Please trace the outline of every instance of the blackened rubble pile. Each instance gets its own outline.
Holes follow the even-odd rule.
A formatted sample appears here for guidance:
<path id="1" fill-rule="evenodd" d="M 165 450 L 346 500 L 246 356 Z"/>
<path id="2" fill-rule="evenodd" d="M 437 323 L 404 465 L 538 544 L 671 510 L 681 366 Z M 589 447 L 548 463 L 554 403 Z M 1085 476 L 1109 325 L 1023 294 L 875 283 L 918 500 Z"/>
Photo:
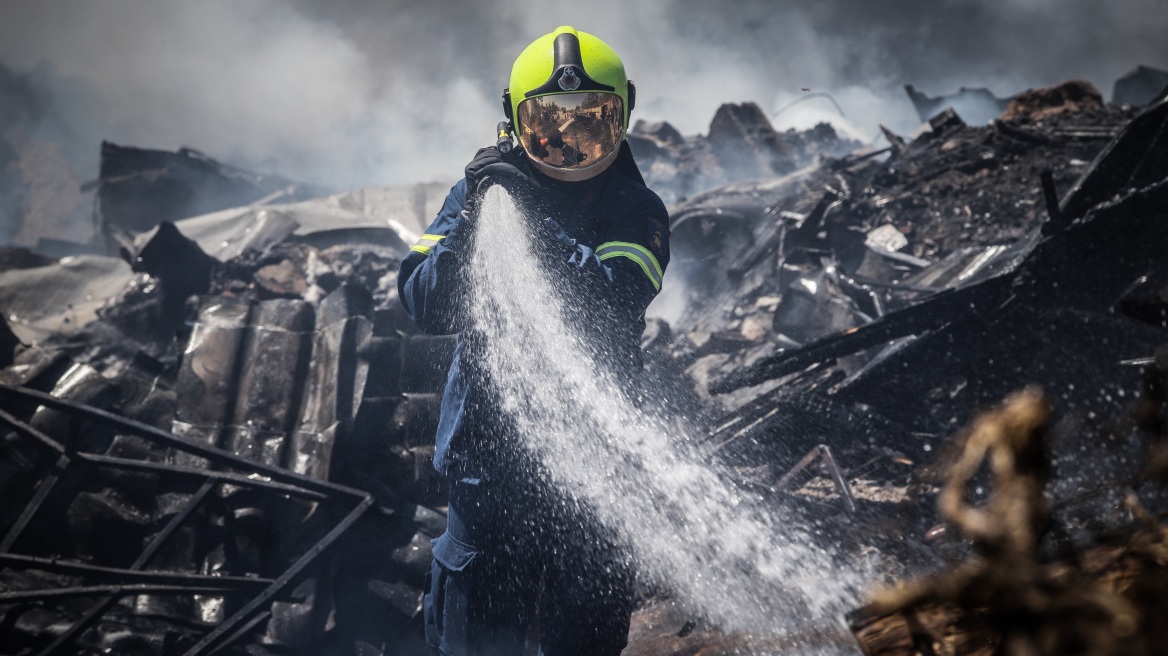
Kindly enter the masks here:
<path id="1" fill-rule="evenodd" d="M 1144 379 L 1168 338 L 1168 99 L 1137 108 L 1106 105 L 1076 83 L 1016 97 L 999 120 L 985 127 L 969 127 L 952 111 L 941 112 L 911 141 L 890 133 L 886 159 L 859 152 L 795 176 L 735 185 L 696 197 L 674 209 L 674 273 L 690 288 L 673 335 L 663 329 L 653 345 L 665 362 L 686 370 L 722 415 L 709 437 L 709 449 L 738 470 L 743 483 L 767 495 L 792 490 L 813 506 L 859 509 L 836 534 L 848 554 L 876 550 L 921 564 L 937 564 L 965 549 L 934 511 L 937 452 L 975 413 L 1028 384 L 1044 388 L 1055 410 L 1054 471 L 1049 487 L 1058 548 L 1086 545 L 1103 531 L 1131 528 L 1130 514 L 1120 514 L 1125 486 L 1137 484 L 1148 451 L 1147 434 L 1127 417 L 1139 403 L 1157 402 Z M 1139 487 L 1140 502 L 1158 509 L 1165 507 L 1164 488 Z M 707 261 L 722 263 L 723 275 L 711 275 Z"/>
<path id="2" fill-rule="evenodd" d="M 788 349 L 860 327 L 918 304 L 949 288 L 968 286 L 1014 270 L 1039 243 L 1045 250 L 1056 227 L 1082 218 L 1089 208 L 1123 191 L 1115 181 L 1105 190 L 1091 188 L 1109 175 L 1094 160 L 1106 146 L 1115 158 L 1142 155 L 1144 133 L 1128 135 L 1120 152 L 1108 145 L 1139 110 L 1096 104 L 1058 113 L 1050 105 L 1012 106 L 1006 111 L 1017 118 L 985 127 L 969 127 L 951 109 L 936 115 L 911 142 L 889 132 L 890 145 L 880 151 L 862 150 L 795 175 L 730 185 L 697 196 L 673 209 L 674 274 L 686 283 L 675 328 L 688 330 L 676 343 L 678 356 L 700 357 L 713 353 Z M 767 380 L 763 374 L 738 372 L 731 358 L 722 357 L 726 364 L 715 368 L 751 385 Z M 702 262 L 717 261 L 722 275 L 712 275 Z M 1055 207 L 1061 189 L 1066 208 Z M 730 384 L 713 382 L 721 390 Z"/>
<path id="3" fill-rule="evenodd" d="M 103 178 L 97 193 L 105 227 L 130 261 L 90 254 L 51 262 L 19 250 L 6 250 L 0 281 L 5 314 L 0 333 L 0 421 L 5 425 L 0 460 L 0 653 L 393 653 L 421 653 L 416 623 L 431 538 L 444 530 L 444 516 L 428 508 L 442 498 L 429 463 L 438 397 L 452 349 L 451 339 L 417 336 L 395 297 L 397 264 L 437 209 L 446 185 L 417 185 L 364 190 L 302 202 L 271 203 L 295 197 L 297 188 L 192 155 L 107 147 L 104 170 L 127 169 Z M 251 204 L 141 230 L 150 216 L 179 218 L 210 187 L 189 182 L 204 175 Z M 172 166 L 177 159 L 196 171 Z"/>

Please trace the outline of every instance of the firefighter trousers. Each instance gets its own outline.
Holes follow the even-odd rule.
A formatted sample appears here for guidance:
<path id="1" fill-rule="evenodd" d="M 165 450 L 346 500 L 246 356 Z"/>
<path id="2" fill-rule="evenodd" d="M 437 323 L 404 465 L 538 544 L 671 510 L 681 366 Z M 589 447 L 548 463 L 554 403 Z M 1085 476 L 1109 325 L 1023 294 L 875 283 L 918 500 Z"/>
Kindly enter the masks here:
<path id="1" fill-rule="evenodd" d="M 634 576 L 628 549 L 618 543 L 611 531 L 602 528 L 589 511 L 541 485 L 461 479 L 451 483 L 447 531 L 433 542 L 433 560 L 428 576 L 424 604 L 425 637 L 433 653 L 449 656 L 522 656 L 532 622 L 536 622 L 542 656 L 618 656 L 626 644 L 634 593 Z"/>

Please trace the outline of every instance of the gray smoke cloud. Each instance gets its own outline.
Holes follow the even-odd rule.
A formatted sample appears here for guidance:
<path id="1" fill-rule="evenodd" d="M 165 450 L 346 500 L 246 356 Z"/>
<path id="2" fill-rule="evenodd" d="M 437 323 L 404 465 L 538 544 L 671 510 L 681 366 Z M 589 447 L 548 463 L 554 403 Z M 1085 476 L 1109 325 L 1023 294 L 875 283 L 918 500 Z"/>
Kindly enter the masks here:
<path id="1" fill-rule="evenodd" d="M 163 149 L 189 145 L 236 164 L 342 188 L 396 182 L 455 179 L 476 148 L 491 142 L 512 59 L 529 41 L 563 23 L 598 34 L 620 52 L 640 92 L 636 118 L 671 121 L 686 133 L 704 132 L 719 103 L 753 100 L 772 113 L 807 90 L 831 92 L 848 114 L 844 120 L 826 100 L 804 102 L 775 118 L 776 128 L 803 127 L 825 119 L 865 140 L 874 136 L 878 122 L 906 132 L 918 122 L 901 86 L 909 81 L 930 94 L 951 93 L 961 86 L 988 86 L 1000 96 L 1074 77 L 1090 79 L 1108 96 L 1114 79 L 1139 63 L 1168 68 L 1168 4 L 1160 0 L 822 0 L 811 4 L 757 0 L 656 0 L 649 2 L 377 2 L 373 0 L 264 0 L 161 3 L 150 0 L 7 0 L 0 8 L 0 62 L 18 71 L 41 70 L 61 115 L 94 169 L 77 175 L 93 178 L 100 139 Z"/>

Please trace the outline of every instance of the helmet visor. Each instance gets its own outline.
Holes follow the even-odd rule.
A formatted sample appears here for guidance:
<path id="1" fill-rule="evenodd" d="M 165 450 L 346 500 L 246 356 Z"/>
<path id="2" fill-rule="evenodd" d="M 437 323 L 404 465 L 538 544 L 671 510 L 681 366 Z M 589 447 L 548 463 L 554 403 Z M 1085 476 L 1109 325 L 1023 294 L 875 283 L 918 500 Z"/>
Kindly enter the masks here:
<path id="1" fill-rule="evenodd" d="M 518 106 L 519 140 L 528 155 L 548 166 L 569 171 L 585 169 L 595 164 L 618 149 L 622 138 L 623 110 L 621 98 L 616 94 L 604 92 L 582 92 L 540 96 L 523 100 Z"/>

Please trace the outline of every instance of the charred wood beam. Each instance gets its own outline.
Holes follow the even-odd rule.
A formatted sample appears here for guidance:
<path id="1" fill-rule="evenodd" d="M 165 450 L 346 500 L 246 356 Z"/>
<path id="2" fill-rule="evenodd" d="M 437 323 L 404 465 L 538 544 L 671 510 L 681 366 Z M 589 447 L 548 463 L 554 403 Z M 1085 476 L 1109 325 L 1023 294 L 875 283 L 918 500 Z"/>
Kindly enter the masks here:
<path id="1" fill-rule="evenodd" d="M 141 569 L 160 548 L 164 543 L 197 508 L 214 488 L 217 483 L 213 478 L 204 482 L 200 488 L 188 501 L 181 512 L 177 513 L 168 523 L 166 527 L 156 536 L 130 567 L 135 570 Z"/>
<path id="2" fill-rule="evenodd" d="M 271 479 L 329 495 L 342 495 L 357 499 L 363 499 L 367 496 L 364 491 L 330 482 L 310 478 L 285 469 L 240 457 L 231 452 L 183 438 L 146 424 L 123 417 L 101 409 L 52 396 L 40 391 L 0 384 L 0 396 L 12 396 L 35 403 L 134 435 L 161 445 L 178 449 L 207 459 L 228 467 L 261 473 Z"/>
<path id="3" fill-rule="evenodd" d="M 1109 140 L 1115 137 L 1118 131 L 1114 128 L 1106 126 L 1077 126 L 1075 127 L 1058 127 L 1050 129 L 1050 133 L 1059 137 L 1082 140 Z"/>
<path id="4" fill-rule="evenodd" d="M 972 286 L 943 292 L 919 304 L 885 316 L 869 324 L 818 341 L 793 351 L 783 352 L 762 360 L 752 369 L 734 373 L 710 384 L 710 393 L 715 394 L 726 393 L 742 387 L 756 385 L 786 374 L 794 373 L 811 365 L 838 358 L 902 337 L 934 331 L 950 323 L 990 309 L 1002 303 L 1009 295 L 1012 277 L 999 277 Z"/>
<path id="5" fill-rule="evenodd" d="M 0 410 L 0 423 L 8 425 L 19 433 L 32 438 L 40 445 L 58 454 L 65 454 L 65 447 L 60 443 L 42 432 L 21 421 L 11 414 L 1 409 Z"/>
<path id="6" fill-rule="evenodd" d="M 264 489 L 311 501 L 324 501 L 330 498 L 327 494 L 311 490 L 307 490 L 297 486 L 230 472 L 211 472 L 193 467 L 146 461 L 142 461 L 87 453 L 78 453 L 73 457 L 77 462 L 114 468 L 175 476 L 206 478 L 210 477 L 218 481 L 241 486 Z"/>
<path id="7" fill-rule="evenodd" d="M 900 151 L 895 144 L 892 146 L 867 152 L 847 156 L 827 163 L 826 168 L 832 171 L 838 171 L 881 155 L 892 153 L 893 156 L 897 155 Z M 893 141 L 890 137 L 889 142 Z"/>
<path id="8" fill-rule="evenodd" d="M 57 559 L 5 553 L 0 555 L 0 565 L 8 565 L 29 570 L 37 570 L 65 574 L 118 580 L 116 584 L 135 584 L 217 586 L 221 586 L 226 589 L 261 589 L 272 583 L 273 579 L 238 576 L 218 576 L 173 572 L 144 571 L 122 568 L 107 567 Z"/>
<path id="9" fill-rule="evenodd" d="M 207 584 L 196 585 L 150 584 L 111 584 L 107 585 L 67 587 L 61 588 L 0 592 L 0 604 L 11 604 L 46 601 L 113 594 L 120 597 L 129 595 L 148 594 L 174 594 L 178 595 L 197 594 L 242 594 L 246 591 L 236 587 Z"/>
<path id="10" fill-rule="evenodd" d="M 68 455 L 61 455 L 40 483 L 33 497 L 26 506 L 17 520 L 0 543 L 0 553 L 9 551 L 48 496 L 70 464 L 70 459 Z"/>
<path id="11" fill-rule="evenodd" d="M 258 626 L 262 623 L 269 619 L 272 615 L 271 611 L 266 610 L 259 613 L 254 617 L 240 626 L 236 631 L 222 640 L 222 645 L 229 645 L 246 636 Z"/>
<path id="12" fill-rule="evenodd" d="M 1151 106 L 1123 127 L 1113 141 L 1106 146 L 1062 200 L 1060 213 L 1070 221 L 1082 217 L 1093 207 L 1130 187 L 1143 187 L 1163 179 L 1168 173 L 1168 99 Z"/>
<path id="13" fill-rule="evenodd" d="M 248 475 L 229 472 L 209 472 L 208 470 L 185 466 L 127 459 L 88 453 L 73 453 L 71 459 L 76 462 L 160 474 L 206 478 L 211 476 L 220 481 L 244 486 L 267 489 L 312 501 L 322 501 L 330 498 L 328 494 L 313 490 L 305 489 L 301 486 L 273 481 Z M 64 453 L 64 446 L 42 432 L 0 409 L 0 424 L 7 425 L 19 433 L 33 438 L 38 443 L 58 453 Z"/>
<path id="14" fill-rule="evenodd" d="M 1006 136 L 1023 142 L 1041 146 L 1053 146 L 1058 145 L 1058 141 L 1036 131 L 1022 129 L 1010 126 L 1009 124 L 1001 121 L 994 121 L 994 126 L 998 132 Z"/>

